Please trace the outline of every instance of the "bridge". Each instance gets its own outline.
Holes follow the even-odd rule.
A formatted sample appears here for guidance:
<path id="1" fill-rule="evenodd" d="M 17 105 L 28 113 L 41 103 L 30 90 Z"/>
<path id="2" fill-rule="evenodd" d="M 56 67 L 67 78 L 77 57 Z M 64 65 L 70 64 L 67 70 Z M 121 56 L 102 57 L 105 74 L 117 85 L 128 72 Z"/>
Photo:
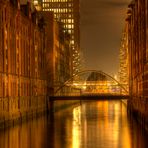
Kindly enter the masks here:
<path id="1" fill-rule="evenodd" d="M 54 96 L 50 96 L 50 100 L 54 101 L 55 100 L 96 100 L 105 98 L 108 99 L 126 99 L 129 97 L 128 84 L 122 84 L 117 80 L 110 75 L 102 71 L 94 70 L 87 70 L 79 72 L 63 83 L 64 84 L 59 85 L 55 85 L 54 90 Z"/>

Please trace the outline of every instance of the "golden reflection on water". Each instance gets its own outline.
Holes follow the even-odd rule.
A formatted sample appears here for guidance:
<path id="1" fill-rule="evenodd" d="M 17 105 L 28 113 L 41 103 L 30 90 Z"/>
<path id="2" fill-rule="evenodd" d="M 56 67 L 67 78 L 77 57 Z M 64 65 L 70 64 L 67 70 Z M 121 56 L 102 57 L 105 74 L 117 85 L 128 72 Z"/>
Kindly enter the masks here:
<path id="1" fill-rule="evenodd" d="M 77 106 L 79 107 L 75 107 L 73 110 L 73 116 L 72 131 L 72 148 L 79 148 L 81 143 L 81 106 Z"/>
<path id="2" fill-rule="evenodd" d="M 72 139 L 72 148 L 76 148 L 83 147 L 82 145 L 81 147 L 83 137 L 83 142 L 86 142 L 82 144 L 86 146 L 84 147 L 89 147 L 89 143 L 86 141 L 89 141 L 89 139 L 93 139 L 100 138 L 100 140 L 102 143 L 100 142 L 100 143 L 96 141 L 92 143 L 91 142 L 92 147 L 97 147 L 97 144 L 103 145 L 105 146 L 106 144 L 111 145 L 115 148 L 119 148 L 122 144 L 126 148 L 131 148 L 131 144 L 130 137 L 129 128 L 127 125 L 127 118 L 125 112 L 125 106 L 121 103 L 119 102 L 111 103 L 107 101 L 103 101 L 102 103 L 101 101 L 96 103 L 96 107 L 95 111 L 97 114 L 98 116 L 98 120 L 96 117 L 96 121 L 89 123 L 87 123 L 91 121 L 84 120 L 87 118 L 83 118 L 83 121 L 82 118 L 82 108 L 84 109 L 86 107 L 81 106 L 75 107 L 73 110 Z M 94 131 L 92 133 L 91 129 L 94 130 L 91 127 L 91 123 L 92 124 L 96 126 Z M 121 125 L 121 121 L 122 123 L 123 121 L 126 126 L 122 128 Z M 107 142 L 103 142 L 103 140 L 105 141 Z M 83 131 L 81 130 L 84 129 Z M 122 140 L 121 138 L 122 136 Z"/>
<path id="3" fill-rule="evenodd" d="M 135 122 L 127 117 L 127 113 L 125 105 L 119 101 L 98 101 L 92 102 L 86 102 L 82 103 L 82 105 L 65 110 L 55 113 L 48 117 L 43 117 L 33 121 L 2 131 L 0 131 L 0 148 L 143 148 L 147 147 L 148 143 L 148 135 L 144 131 L 139 128 Z"/>
<path id="4" fill-rule="evenodd" d="M 119 102 L 110 103 L 109 101 L 106 101 L 102 102 L 98 102 L 98 110 L 104 111 L 99 113 L 99 116 L 104 116 L 103 121 L 104 126 L 103 127 L 99 127 L 100 131 L 101 131 L 100 134 L 104 135 L 104 139 L 109 142 L 110 140 L 112 143 L 114 148 L 119 148 L 121 144 L 123 144 L 125 148 L 131 148 L 131 146 L 129 128 L 127 125 L 127 121 L 127 117 L 125 113 L 126 108 L 123 103 Z M 124 122 L 124 123 L 126 126 L 125 127 L 121 127 L 121 125 Z M 124 112 L 124 116 L 123 114 Z M 121 138 L 122 136 L 122 140 Z M 111 117 L 113 118 L 110 118 Z M 125 123 L 126 122 L 126 125 Z"/>
<path id="5" fill-rule="evenodd" d="M 42 147 L 43 139 L 43 133 L 45 130 L 45 125 L 44 127 L 45 121 L 44 117 L 43 119 L 42 117 L 41 120 L 35 120 L 24 124 L 19 126 L 15 126 L 14 128 L 7 129 L 3 131 L 0 131 L 0 148 L 32 148 L 32 147 L 36 148 L 40 148 Z"/>

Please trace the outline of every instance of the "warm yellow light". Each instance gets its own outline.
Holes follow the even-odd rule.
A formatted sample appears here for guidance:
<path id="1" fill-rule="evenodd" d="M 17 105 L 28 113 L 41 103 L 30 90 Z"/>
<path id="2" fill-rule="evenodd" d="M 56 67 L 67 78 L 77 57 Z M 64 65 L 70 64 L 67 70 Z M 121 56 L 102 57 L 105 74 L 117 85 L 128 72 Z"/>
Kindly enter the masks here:
<path id="1" fill-rule="evenodd" d="M 34 3 L 34 5 L 38 5 L 38 0 L 35 0 Z"/>
<path id="2" fill-rule="evenodd" d="M 76 83 L 72 84 L 75 86 L 78 86 L 78 84 Z"/>
<path id="3" fill-rule="evenodd" d="M 72 148 L 79 148 L 80 147 L 81 137 L 81 129 L 80 131 L 81 127 L 81 107 L 79 106 L 73 109 L 73 120 L 72 135 Z"/>

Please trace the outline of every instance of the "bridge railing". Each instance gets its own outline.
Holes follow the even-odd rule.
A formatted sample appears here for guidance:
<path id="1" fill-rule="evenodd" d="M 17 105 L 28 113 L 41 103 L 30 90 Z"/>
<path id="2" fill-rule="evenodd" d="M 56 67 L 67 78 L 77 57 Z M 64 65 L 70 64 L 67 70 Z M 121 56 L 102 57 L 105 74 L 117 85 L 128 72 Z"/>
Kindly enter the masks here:
<path id="1" fill-rule="evenodd" d="M 99 71 L 92 71 L 99 74 L 98 78 L 96 73 L 95 77 L 90 77 L 90 72 L 93 72 L 91 71 L 83 71 L 85 72 L 80 72 L 78 75 L 74 76 L 63 84 L 64 85 L 59 86 L 55 91 L 55 96 L 75 96 L 92 95 L 128 95 L 128 91 L 125 86 L 121 84 L 116 80 L 107 74 L 103 72 Z"/>
<path id="2" fill-rule="evenodd" d="M 124 90 L 119 87 L 121 86 L 115 86 L 111 87 L 110 85 L 110 87 L 104 86 L 92 86 L 90 87 L 89 85 L 88 89 L 85 85 L 80 87 L 76 86 L 78 87 L 74 86 L 68 86 L 64 87 L 58 91 L 59 92 L 54 95 L 57 96 L 85 96 L 83 95 L 87 96 L 86 95 L 90 96 L 93 95 L 91 96 L 96 95 L 119 95 L 123 96 L 124 95 L 128 95 L 128 93 Z"/>

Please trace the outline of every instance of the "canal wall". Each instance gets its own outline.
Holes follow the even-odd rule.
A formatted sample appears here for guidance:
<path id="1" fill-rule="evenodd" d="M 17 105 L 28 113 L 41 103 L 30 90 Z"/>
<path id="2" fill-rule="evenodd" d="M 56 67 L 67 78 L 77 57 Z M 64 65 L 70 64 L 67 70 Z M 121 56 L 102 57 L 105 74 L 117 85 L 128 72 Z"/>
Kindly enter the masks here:
<path id="1" fill-rule="evenodd" d="M 141 124 L 142 127 L 148 131 L 148 110 L 147 105 L 148 107 L 148 101 L 144 99 L 136 97 L 132 97 L 132 98 L 128 100 L 127 107 L 129 116 L 133 116 L 138 123 Z"/>
<path id="2" fill-rule="evenodd" d="M 34 97 L 36 98 L 31 97 L 30 100 L 31 101 L 32 99 L 33 103 L 30 105 L 29 106 L 25 100 L 27 100 L 27 98 L 21 98 L 22 100 L 20 102 L 20 108 L 18 109 L 19 108 L 14 108 L 14 106 L 12 106 L 13 108 L 8 107 L 8 102 L 6 102 L 3 104 L 6 108 L 7 105 L 7 110 L 5 110 L 1 111 L 0 120 L 0 128 L 5 128 L 16 125 L 17 124 L 27 121 L 31 119 L 36 118 L 47 113 L 47 105 L 46 96 L 45 98 L 40 96 L 41 97 Z M 9 104 L 10 107 L 13 104 Z M 35 99 L 37 100 L 34 100 Z"/>

